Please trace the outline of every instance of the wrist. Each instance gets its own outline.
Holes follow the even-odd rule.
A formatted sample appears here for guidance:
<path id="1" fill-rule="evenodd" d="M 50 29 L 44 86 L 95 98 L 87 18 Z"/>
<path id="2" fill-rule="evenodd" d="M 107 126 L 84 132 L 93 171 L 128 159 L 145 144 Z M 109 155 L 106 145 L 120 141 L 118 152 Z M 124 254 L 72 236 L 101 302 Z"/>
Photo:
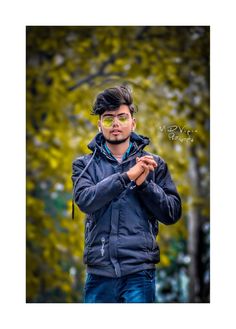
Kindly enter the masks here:
<path id="1" fill-rule="evenodd" d="M 126 185 L 130 183 L 131 181 L 128 175 L 127 176 L 127 172 L 125 172 L 121 174 L 121 176 L 123 180 Z"/>
<path id="2" fill-rule="evenodd" d="M 136 179 L 136 177 L 132 174 L 133 173 L 129 171 L 125 173 L 127 174 L 127 175 L 131 182 L 132 181 Z"/>

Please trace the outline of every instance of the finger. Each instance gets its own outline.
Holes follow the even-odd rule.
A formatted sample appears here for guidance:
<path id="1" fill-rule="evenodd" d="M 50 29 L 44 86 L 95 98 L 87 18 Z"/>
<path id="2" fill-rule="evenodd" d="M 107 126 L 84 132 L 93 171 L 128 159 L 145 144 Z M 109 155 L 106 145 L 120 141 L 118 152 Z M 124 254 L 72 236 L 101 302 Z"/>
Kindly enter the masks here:
<path id="1" fill-rule="evenodd" d="M 155 161 L 153 157 L 154 156 L 144 156 L 140 158 L 141 160 L 148 161 Z"/>
<path id="2" fill-rule="evenodd" d="M 145 170 L 145 173 L 148 174 L 150 170 L 149 166 L 147 166 Z"/>
<path id="3" fill-rule="evenodd" d="M 155 162 L 143 161 L 143 160 L 141 161 L 140 159 L 139 164 L 144 168 L 148 168 L 150 170 L 154 170 L 156 167 L 157 166 Z"/>
<path id="4" fill-rule="evenodd" d="M 146 171 L 146 169 L 149 170 L 149 169 L 148 165 L 143 162 L 141 163 L 142 169 L 143 167 Z"/>
<path id="5" fill-rule="evenodd" d="M 141 160 L 146 160 L 151 161 L 149 160 L 155 161 L 153 157 L 151 156 L 144 156 L 139 159 Z"/>
<path id="6" fill-rule="evenodd" d="M 153 160 L 148 160 L 147 163 L 155 167 L 157 167 L 157 163 Z"/>
<path id="7" fill-rule="evenodd" d="M 148 165 L 150 171 L 154 171 L 154 167 L 150 165 Z"/>
<path id="8" fill-rule="evenodd" d="M 147 155 L 140 158 L 138 156 L 137 158 L 135 158 L 139 160 L 136 162 L 143 161 L 147 163 L 151 164 L 155 167 L 157 167 L 157 164 L 154 159 L 153 156 L 149 156 Z"/>
<path id="9" fill-rule="evenodd" d="M 154 159 L 153 156 L 149 155 L 145 155 L 141 157 L 141 159 L 144 158 L 149 158 Z"/>
<path id="10" fill-rule="evenodd" d="M 143 163 L 149 164 L 155 167 L 157 167 L 157 163 L 153 160 L 149 159 L 142 159 L 141 157 L 140 161 L 145 162 Z"/>

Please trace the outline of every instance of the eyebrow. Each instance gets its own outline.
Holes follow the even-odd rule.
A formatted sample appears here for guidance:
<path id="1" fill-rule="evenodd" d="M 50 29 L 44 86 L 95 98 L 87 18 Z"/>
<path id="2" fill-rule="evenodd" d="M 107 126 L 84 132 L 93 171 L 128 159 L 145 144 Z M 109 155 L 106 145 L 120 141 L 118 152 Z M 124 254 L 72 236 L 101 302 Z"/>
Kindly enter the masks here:
<path id="1" fill-rule="evenodd" d="M 115 115 L 109 114 L 104 114 L 103 117 L 115 117 Z M 120 113 L 116 116 L 120 116 L 126 114 L 124 115 L 128 115 L 128 113 Z"/>

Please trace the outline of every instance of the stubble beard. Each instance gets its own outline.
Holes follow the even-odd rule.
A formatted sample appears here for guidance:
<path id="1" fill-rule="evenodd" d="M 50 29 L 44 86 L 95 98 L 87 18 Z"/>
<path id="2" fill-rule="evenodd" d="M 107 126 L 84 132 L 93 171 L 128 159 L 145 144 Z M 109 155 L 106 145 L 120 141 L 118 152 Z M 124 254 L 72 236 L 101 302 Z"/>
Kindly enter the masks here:
<path id="1" fill-rule="evenodd" d="M 104 135 L 104 137 L 106 141 L 107 142 L 114 145 L 120 144 L 126 142 L 130 137 L 130 135 L 126 136 L 128 137 L 118 140 L 120 139 L 114 140 L 107 139 Z"/>

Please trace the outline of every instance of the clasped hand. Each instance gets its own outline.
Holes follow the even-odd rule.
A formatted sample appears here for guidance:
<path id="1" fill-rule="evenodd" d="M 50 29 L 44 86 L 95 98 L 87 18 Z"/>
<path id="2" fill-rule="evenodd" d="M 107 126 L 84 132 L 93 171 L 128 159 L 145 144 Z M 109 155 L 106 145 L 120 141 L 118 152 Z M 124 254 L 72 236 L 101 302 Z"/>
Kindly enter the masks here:
<path id="1" fill-rule="evenodd" d="M 154 159 L 153 156 L 146 155 L 140 158 L 138 156 L 136 159 L 136 165 L 133 166 L 127 173 L 130 179 L 135 181 L 136 185 L 140 185 L 144 182 L 150 171 L 154 171 L 156 169 L 157 165 L 157 164 Z"/>

